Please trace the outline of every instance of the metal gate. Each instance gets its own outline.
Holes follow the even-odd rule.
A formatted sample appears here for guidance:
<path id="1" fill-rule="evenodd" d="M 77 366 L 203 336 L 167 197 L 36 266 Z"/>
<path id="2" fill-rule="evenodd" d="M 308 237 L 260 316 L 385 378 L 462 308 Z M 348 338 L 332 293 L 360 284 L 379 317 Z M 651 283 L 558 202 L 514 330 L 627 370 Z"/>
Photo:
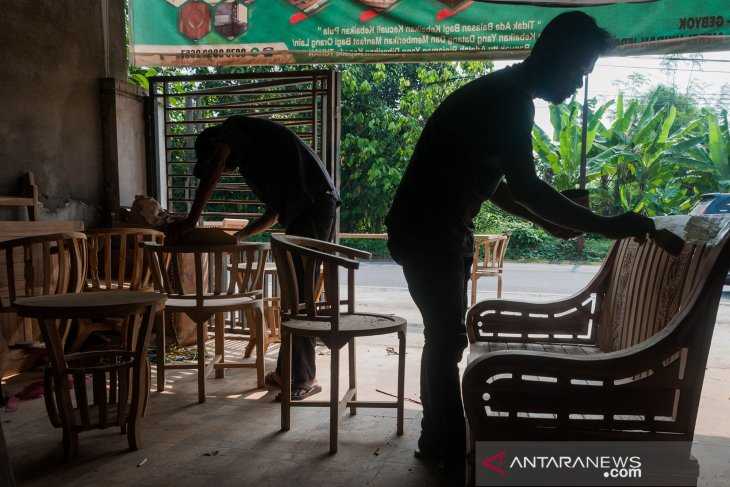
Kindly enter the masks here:
<path id="1" fill-rule="evenodd" d="M 195 138 L 204 128 L 221 123 L 231 115 L 245 115 L 273 120 L 292 130 L 318 154 L 339 191 L 340 89 L 340 73 L 333 70 L 314 70 L 247 74 L 168 76 L 150 78 L 151 122 L 150 138 L 153 142 L 150 147 L 150 194 L 155 195 L 162 205 L 174 213 L 185 214 L 189 211 L 195 195 L 198 181 L 192 174 L 195 161 L 194 144 Z M 203 213 L 203 219 L 207 221 L 219 220 L 226 217 L 241 218 L 255 218 L 263 213 L 263 204 L 257 199 L 241 176 L 234 174 L 222 178 Z"/>

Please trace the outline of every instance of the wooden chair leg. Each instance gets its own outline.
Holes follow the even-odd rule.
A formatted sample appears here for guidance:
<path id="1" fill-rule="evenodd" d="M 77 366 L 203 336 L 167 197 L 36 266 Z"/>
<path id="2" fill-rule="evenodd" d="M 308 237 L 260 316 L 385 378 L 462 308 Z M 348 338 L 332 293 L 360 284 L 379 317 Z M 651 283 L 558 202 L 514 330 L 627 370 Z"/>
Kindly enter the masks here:
<path id="1" fill-rule="evenodd" d="M 502 276 L 503 275 L 499 274 L 497 276 L 497 298 L 500 299 L 501 299 L 502 295 Z"/>
<path id="2" fill-rule="evenodd" d="M 406 348 L 406 331 L 398 331 L 399 347 L 398 372 L 397 412 L 397 435 L 401 437 L 404 433 L 404 405 L 405 383 L 405 370 Z"/>
<path id="3" fill-rule="evenodd" d="M 291 424 L 291 384 L 292 376 L 291 371 L 292 349 L 291 341 L 292 337 L 289 331 L 284 330 L 282 333 L 282 340 L 280 353 L 284 354 L 282 366 L 283 371 L 281 397 L 281 431 L 289 431 Z"/>
<path id="4" fill-rule="evenodd" d="M 339 405 L 339 355 L 340 349 L 334 346 L 331 350 L 331 380 L 330 411 L 330 454 L 337 454 L 338 446 Z"/>
<path id="5" fill-rule="evenodd" d="M 348 351 L 349 373 L 349 388 L 356 390 L 357 386 L 356 375 L 356 361 L 355 340 L 354 336 L 348 343 Z M 351 416 L 357 415 L 357 407 L 353 405 L 349 407 Z M 353 402 L 357 400 L 357 392 L 355 392 L 352 397 Z"/>
<path id="6" fill-rule="evenodd" d="M 223 313 L 215 313 L 215 349 L 214 353 L 217 361 L 219 356 L 220 358 L 219 363 L 223 364 L 225 360 L 225 317 Z M 219 379 L 225 377 L 225 371 L 223 367 L 215 367 L 215 378 Z"/>
<path id="7" fill-rule="evenodd" d="M 170 315 L 162 311 L 156 315 L 157 332 L 156 336 L 157 346 L 156 368 L 157 380 L 157 392 L 161 392 L 165 390 L 165 376 L 166 342 L 165 329 L 167 320 L 165 318 Z"/>
<path id="8" fill-rule="evenodd" d="M 146 378 L 147 362 L 144 358 L 141 363 L 135 363 L 132 370 L 132 397 L 129 410 L 127 435 L 128 443 L 130 450 L 135 451 L 141 447 L 141 434 L 140 421 L 143 414 L 147 395 L 149 390 Z"/>
<path id="9" fill-rule="evenodd" d="M 478 278 L 479 277 L 474 274 L 472 274 L 471 279 L 471 305 L 475 305 L 477 298 L 477 286 Z"/>
<path id="10" fill-rule="evenodd" d="M 243 321 L 244 315 L 249 328 L 249 340 L 245 348 L 244 353 L 244 358 L 250 358 L 256 345 L 257 335 L 257 328 L 254 324 L 254 320 L 252 319 L 250 310 L 251 309 L 247 308 L 241 311 L 241 318 Z"/>
<path id="11" fill-rule="evenodd" d="M 68 462 L 74 459 L 78 454 L 78 433 L 72 431 L 64 427 L 63 434 L 63 439 L 64 461 Z"/>
<path id="12" fill-rule="evenodd" d="M 266 344 L 266 335 L 264 327 L 264 322 L 263 309 L 260 302 L 253 311 L 253 315 L 255 316 L 254 323 L 256 330 L 256 349 L 257 347 L 256 358 L 257 384 L 257 388 L 264 388 L 265 368 L 265 360 L 264 360 L 267 347 Z"/>
<path id="13" fill-rule="evenodd" d="M 204 403 L 206 399 L 205 388 L 205 376 L 206 364 L 205 360 L 206 356 L 205 337 L 205 322 L 200 323 L 196 323 L 197 343 L 197 355 L 198 353 L 197 361 L 198 383 L 198 403 Z"/>

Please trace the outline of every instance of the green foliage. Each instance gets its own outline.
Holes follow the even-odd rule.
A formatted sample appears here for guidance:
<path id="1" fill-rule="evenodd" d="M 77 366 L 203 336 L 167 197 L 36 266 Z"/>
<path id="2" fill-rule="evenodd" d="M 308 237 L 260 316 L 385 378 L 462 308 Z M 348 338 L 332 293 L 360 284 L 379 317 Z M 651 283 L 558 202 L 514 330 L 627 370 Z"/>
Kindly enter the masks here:
<path id="1" fill-rule="evenodd" d="M 488 62 L 466 62 L 465 63 L 348 65 L 343 67 L 342 82 L 342 96 L 341 191 L 343 202 L 341 209 L 341 229 L 345 232 L 384 232 L 384 219 L 406 166 L 427 119 L 446 96 L 465 83 L 487 72 L 492 66 Z"/>

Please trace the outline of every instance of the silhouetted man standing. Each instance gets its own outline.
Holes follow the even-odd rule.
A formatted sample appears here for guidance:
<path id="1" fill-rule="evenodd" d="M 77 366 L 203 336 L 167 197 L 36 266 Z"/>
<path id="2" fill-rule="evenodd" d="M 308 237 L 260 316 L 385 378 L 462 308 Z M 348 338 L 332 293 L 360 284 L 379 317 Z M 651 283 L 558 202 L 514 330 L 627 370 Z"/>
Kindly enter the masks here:
<path id="1" fill-rule="evenodd" d="M 653 231 L 653 221 L 632 212 L 613 217 L 600 216 L 566 198 L 536 175 L 531 139 L 534 116 L 534 97 L 559 104 L 582 86 L 583 76 L 592 71 L 596 59 L 611 47 L 611 38 L 591 17 L 580 12 L 569 12 L 558 16 L 546 26 L 528 58 L 523 62 L 479 78 L 452 93 L 430 117 L 420 137 L 386 220 L 391 254 L 402 266 L 411 295 L 423 315 L 425 342 L 421 364 L 422 430 L 416 455 L 428 461 L 444 462 L 451 485 L 463 482 L 465 447 L 465 424 L 460 389 L 458 365 L 467 342 L 465 325 L 466 287 L 473 251 L 473 220 L 484 201 L 489 200 L 506 211 L 532 221 L 558 237 L 567 238 L 590 232 L 613 238 L 645 235 Z"/>

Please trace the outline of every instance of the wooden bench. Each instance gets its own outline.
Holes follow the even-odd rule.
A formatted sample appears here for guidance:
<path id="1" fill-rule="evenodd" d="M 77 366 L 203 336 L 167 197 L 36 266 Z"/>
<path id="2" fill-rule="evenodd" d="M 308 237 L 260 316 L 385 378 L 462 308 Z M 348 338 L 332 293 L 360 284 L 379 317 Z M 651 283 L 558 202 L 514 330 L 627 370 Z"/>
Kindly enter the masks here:
<path id="1" fill-rule="evenodd" d="M 616 242 L 594 279 L 582 291 L 563 301 L 540 304 L 499 300 L 480 301 L 467 312 L 467 328 L 471 345 L 468 363 L 463 379 L 463 394 L 473 448 L 476 441 L 515 440 L 692 440 L 708 354 L 724 280 L 730 266 L 728 219 L 700 217 L 701 221 L 684 219 L 679 222 L 692 235 L 691 228 L 715 225 L 716 234 L 711 242 L 687 242 L 679 256 L 671 256 L 650 240 L 640 244 L 631 238 Z M 698 467 L 687 451 L 688 464 L 676 467 L 682 476 L 696 482 Z"/>

